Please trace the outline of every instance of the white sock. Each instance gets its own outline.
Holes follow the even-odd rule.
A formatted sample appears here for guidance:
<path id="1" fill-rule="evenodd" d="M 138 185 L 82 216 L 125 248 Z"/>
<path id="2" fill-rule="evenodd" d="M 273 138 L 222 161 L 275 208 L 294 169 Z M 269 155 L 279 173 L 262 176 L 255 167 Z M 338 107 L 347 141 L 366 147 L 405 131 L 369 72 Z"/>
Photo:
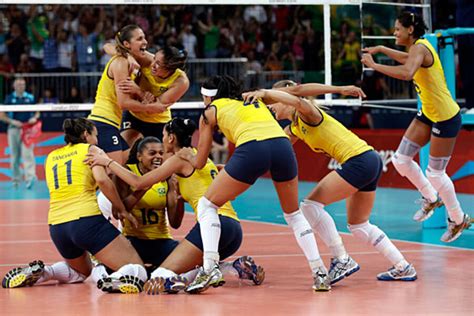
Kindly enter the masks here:
<path id="1" fill-rule="evenodd" d="M 391 263 L 393 265 L 399 264 L 404 258 L 400 251 L 396 247 L 380 228 L 372 224 L 368 221 L 363 223 L 355 225 L 347 225 L 353 236 L 366 243 L 372 245 L 376 250 L 387 258 Z"/>
<path id="2" fill-rule="evenodd" d="M 324 209 L 324 205 L 318 202 L 306 199 L 299 205 L 301 210 L 313 229 L 316 233 L 330 249 L 331 252 L 334 257 L 344 260 L 348 258 L 348 255 L 341 238 L 337 230 L 334 220 Z"/>
<path id="3" fill-rule="evenodd" d="M 221 226 L 217 211 L 218 207 L 206 198 L 202 197 L 198 202 L 197 211 L 198 219 L 200 226 L 200 231 L 203 244 L 203 267 L 205 271 L 210 271 L 219 261 L 218 245 L 219 243 L 221 232 Z"/>
<path id="4" fill-rule="evenodd" d="M 145 269 L 142 265 L 138 264 L 126 264 L 110 275 L 110 277 L 119 278 L 126 275 L 131 276 L 138 277 L 141 281 L 145 282 L 147 279 L 147 273 Z"/>
<path id="5" fill-rule="evenodd" d="M 444 203 L 450 219 L 457 224 L 461 224 L 464 218 L 464 213 L 456 196 L 454 185 L 452 181 L 449 177 L 444 170 L 440 170 L 432 169 L 429 167 L 426 172 L 429 180 L 438 191 L 441 198 Z"/>
<path id="6" fill-rule="evenodd" d="M 166 278 L 172 277 L 178 275 L 176 273 L 168 269 L 161 267 L 156 268 L 151 274 L 150 279 L 159 277 Z"/>
<path id="7" fill-rule="evenodd" d="M 96 283 L 101 279 L 109 276 L 104 265 L 100 264 L 92 268 L 91 277 L 95 284 Z"/>
<path id="8" fill-rule="evenodd" d="M 284 213 L 284 217 L 286 221 L 290 227 L 293 231 L 298 244 L 303 251 L 313 272 L 315 272 L 314 268 L 316 265 L 312 263 L 317 263 L 319 268 L 321 262 L 322 263 L 315 238 L 312 230 L 310 225 L 300 210 L 298 210 L 290 214 Z"/>
<path id="9" fill-rule="evenodd" d="M 57 262 L 50 266 L 45 266 L 43 276 L 36 282 L 39 283 L 45 282 L 51 280 L 56 280 L 62 283 L 74 283 L 83 282 L 87 277 L 73 269 L 65 262 Z"/>
<path id="10" fill-rule="evenodd" d="M 435 202 L 437 200 L 437 196 L 435 188 L 431 184 L 425 176 L 422 171 L 419 165 L 414 161 L 412 157 L 401 154 L 397 152 L 393 158 L 392 157 L 392 162 L 395 168 L 399 173 L 401 175 L 405 177 L 415 186 L 425 199 L 431 202 Z"/>
<path id="11" fill-rule="evenodd" d="M 181 274 L 179 275 L 187 279 L 188 282 L 192 282 L 198 274 L 199 270 L 198 268 L 191 270 L 187 272 Z"/>

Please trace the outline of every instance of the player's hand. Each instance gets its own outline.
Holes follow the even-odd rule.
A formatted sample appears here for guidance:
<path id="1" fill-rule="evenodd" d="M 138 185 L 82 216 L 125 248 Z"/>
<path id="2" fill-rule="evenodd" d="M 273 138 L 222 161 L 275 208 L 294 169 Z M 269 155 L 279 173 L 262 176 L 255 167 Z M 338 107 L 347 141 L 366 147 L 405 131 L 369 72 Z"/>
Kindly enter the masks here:
<path id="1" fill-rule="evenodd" d="M 127 60 L 129 64 L 129 75 L 132 75 L 133 73 L 137 73 L 140 68 L 140 64 L 138 63 L 134 57 L 129 54 L 128 53 Z"/>
<path id="2" fill-rule="evenodd" d="M 371 54 L 367 53 L 364 53 L 362 56 L 361 61 L 364 65 L 370 68 L 374 68 L 375 64 L 375 63 Z"/>
<path id="3" fill-rule="evenodd" d="M 372 54 L 370 55 L 376 54 L 381 52 L 382 48 L 382 46 L 380 45 L 372 47 L 366 47 L 362 49 L 362 52 L 365 53 Z"/>
<path id="4" fill-rule="evenodd" d="M 129 221 L 134 228 L 138 228 L 139 226 L 137 219 L 130 213 L 124 208 L 123 204 L 121 208 L 112 208 L 112 212 L 115 219 L 120 220 L 122 224 L 123 227 L 124 225 L 124 221 L 125 219 Z"/>
<path id="5" fill-rule="evenodd" d="M 185 147 L 181 149 L 175 154 L 178 156 L 178 157 L 191 163 L 191 165 L 195 157 L 194 150 L 190 147 Z"/>
<path id="6" fill-rule="evenodd" d="M 142 92 L 139 86 L 133 81 L 129 78 L 120 81 L 117 85 L 121 92 L 125 94 L 136 95 L 140 95 Z"/>
<path id="7" fill-rule="evenodd" d="M 345 86 L 341 87 L 341 92 L 339 92 L 343 95 L 351 96 L 355 97 L 366 98 L 366 95 L 362 89 L 358 87 L 352 85 L 350 86 Z"/>
<path id="8" fill-rule="evenodd" d="M 147 91 L 143 94 L 142 99 L 142 104 L 147 104 L 154 103 L 156 100 L 156 98 L 151 92 Z"/>
<path id="9" fill-rule="evenodd" d="M 105 152 L 101 151 L 99 151 L 95 153 L 88 153 L 84 162 L 90 166 L 90 167 L 99 166 L 107 167 L 112 161 Z"/>
<path id="10" fill-rule="evenodd" d="M 245 104 L 251 104 L 258 100 L 259 99 L 263 99 L 265 96 L 265 90 L 256 90 L 254 91 L 246 92 L 242 94 Z"/>

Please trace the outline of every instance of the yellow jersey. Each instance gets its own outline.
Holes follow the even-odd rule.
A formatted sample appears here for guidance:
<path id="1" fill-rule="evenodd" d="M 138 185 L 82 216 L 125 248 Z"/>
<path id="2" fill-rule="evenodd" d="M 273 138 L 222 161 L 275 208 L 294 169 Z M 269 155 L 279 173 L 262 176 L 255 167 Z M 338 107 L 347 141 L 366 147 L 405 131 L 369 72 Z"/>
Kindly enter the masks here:
<path id="1" fill-rule="evenodd" d="M 250 104 L 246 104 L 242 101 L 226 98 L 221 98 L 212 102 L 210 106 L 214 106 L 216 109 L 217 124 L 220 130 L 230 142 L 234 143 L 236 147 L 250 141 L 260 141 L 274 138 L 287 137 L 283 130 L 275 119 L 265 104 L 260 101 Z"/>
<path id="2" fill-rule="evenodd" d="M 96 95 L 95 102 L 88 119 L 108 124 L 113 126 L 119 129 L 122 119 L 122 110 L 117 103 L 117 97 L 115 89 L 115 83 L 113 79 L 109 77 L 108 72 L 111 63 L 117 58 L 122 57 L 118 55 L 114 55 L 106 65 L 98 85 Z"/>
<path id="3" fill-rule="evenodd" d="M 102 214 L 97 203 L 96 192 L 97 185 L 90 167 L 84 163 L 84 161 L 89 150 L 90 144 L 69 144 L 53 151 L 48 155 L 45 164 L 46 183 L 50 194 L 50 205 L 48 217 L 48 224 L 54 225 L 72 221 L 80 218 Z"/>
<path id="4" fill-rule="evenodd" d="M 317 125 L 311 125 L 305 122 L 297 115 L 297 123 L 292 122 L 290 126 L 291 132 L 297 137 L 305 142 L 314 152 L 323 153 L 342 164 L 351 158 L 372 149 L 374 149 L 335 119 L 320 109 L 319 110 L 322 116 L 322 121 Z"/>
<path id="5" fill-rule="evenodd" d="M 174 73 L 170 76 L 164 79 L 160 79 L 155 77 L 151 72 L 151 67 L 145 67 L 141 69 L 142 77 L 140 78 L 139 85 L 142 89 L 142 90 L 151 92 L 154 96 L 158 97 L 165 93 L 169 88 L 178 78 L 184 74 L 183 70 L 176 69 Z M 145 112 L 134 112 L 130 111 L 131 114 L 142 121 L 152 123 L 165 123 L 171 120 L 171 112 L 169 108 L 167 110 L 161 113 L 157 113 L 149 114 Z"/>
<path id="6" fill-rule="evenodd" d="M 441 62 L 437 53 L 427 39 L 419 39 L 414 43 L 423 45 L 429 50 L 433 58 L 433 64 L 428 67 L 421 66 L 414 75 L 413 81 L 422 104 L 422 111 L 424 115 L 434 122 L 438 122 L 448 120 L 455 116 L 459 112 L 460 108 L 456 102 L 452 97 L 448 89 Z"/>
<path id="7" fill-rule="evenodd" d="M 195 169 L 191 175 L 186 177 L 182 176 L 177 176 L 180 193 L 183 199 L 190 204 L 196 215 L 197 213 L 197 207 L 199 199 L 204 196 L 205 193 L 215 177 L 218 173 L 218 169 L 210 159 L 208 159 L 206 165 L 201 169 Z M 230 202 L 226 202 L 222 207 L 217 210 L 218 214 L 232 218 L 239 221 L 237 215 Z M 197 153 L 196 149 L 193 150 Z"/>
<path id="8" fill-rule="evenodd" d="M 133 216 L 139 220 L 139 228 L 134 228 L 129 221 L 125 221 L 123 231 L 124 235 L 148 240 L 157 239 L 172 239 L 166 212 L 167 203 L 168 183 L 165 181 L 154 184 L 134 207 L 132 211 Z M 142 175 L 136 164 L 127 164 L 128 168 L 134 173 L 140 176 Z"/>

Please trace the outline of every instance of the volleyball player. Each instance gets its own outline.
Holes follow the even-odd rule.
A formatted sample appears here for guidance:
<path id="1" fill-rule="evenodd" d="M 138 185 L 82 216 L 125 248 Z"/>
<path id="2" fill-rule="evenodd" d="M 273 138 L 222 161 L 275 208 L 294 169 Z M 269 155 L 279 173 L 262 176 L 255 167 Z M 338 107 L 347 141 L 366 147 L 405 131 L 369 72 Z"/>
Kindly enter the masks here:
<path id="1" fill-rule="evenodd" d="M 121 220 L 126 219 L 136 226 L 137 221 L 125 208 L 112 182 L 102 166 L 89 167 L 83 163 L 87 154 L 101 151 L 98 147 L 94 146 L 97 142 L 97 130 L 93 123 L 83 118 L 65 120 L 63 126 L 67 145 L 51 152 L 48 156 L 45 163 L 46 180 L 50 194 L 50 205 L 48 221 L 51 238 L 59 252 L 65 261 L 55 263 L 50 266 L 44 265 L 42 261 L 34 261 L 27 267 L 16 268 L 7 273 L 2 282 L 2 286 L 6 288 L 22 287 L 53 280 L 63 283 L 75 283 L 84 281 L 91 274 L 91 263 L 87 251 L 116 272 L 98 284 L 103 291 L 110 292 L 136 293 L 141 291 L 143 284 L 147 277 L 142 261 L 135 250 L 113 225 L 103 217 L 98 207 L 95 193 L 97 185 L 112 202 L 117 212 L 116 217 Z"/>
<path id="2" fill-rule="evenodd" d="M 286 91 L 272 90 L 261 90 L 245 93 L 244 98 L 248 103 L 260 99 L 269 105 L 278 120 L 287 119 L 292 123 L 284 129 L 293 143 L 301 139 L 315 152 L 324 153 L 341 164 L 341 168 L 331 172 L 321 180 L 300 205 L 301 209 L 313 228 L 330 249 L 334 257 L 331 261 L 330 274 L 332 284 L 359 270 L 358 264 L 347 254 L 335 226 L 334 221 L 324 209 L 326 205 L 345 199 L 347 208 L 348 227 L 353 236 L 365 243 L 370 244 L 390 261 L 393 266 L 387 271 L 377 275 L 377 279 L 388 281 L 396 280 L 405 281 L 413 281 L 418 278 L 413 265 L 409 264 L 400 252 L 381 229 L 369 221 L 375 198 L 375 191 L 383 166 L 380 156 L 365 142 L 316 105 L 314 101 L 300 97 L 311 96 L 332 92 L 361 97 L 366 96 L 361 89 L 353 86 L 337 87 L 314 84 L 305 84 L 297 86 L 293 81 L 285 80 L 275 84 L 276 88 L 281 88 Z"/>
<path id="3" fill-rule="evenodd" d="M 163 110 L 163 105 L 155 102 L 152 104 L 144 104 L 140 101 L 135 99 L 129 94 L 122 92 L 118 87 L 119 83 L 127 81 L 132 74 L 129 73 L 129 62 L 127 59 L 128 54 L 138 59 L 145 58 L 147 42 L 143 32 L 137 25 L 127 25 L 118 32 L 116 36 L 116 49 L 119 54 L 115 55 L 107 64 L 99 82 L 97 90 L 95 103 L 88 118 L 93 121 L 98 130 L 99 135 L 98 146 L 120 163 L 124 163 L 126 159 L 124 151 L 128 149 L 128 146 L 121 136 L 119 130 L 122 120 L 122 110 L 143 111 L 150 113 L 161 113 Z"/>
<path id="4" fill-rule="evenodd" d="M 368 67 L 394 78 L 404 80 L 413 80 L 422 104 L 421 110 L 417 114 L 405 133 L 399 146 L 391 161 L 401 176 L 407 177 L 422 195 L 422 207 L 414 215 L 413 220 L 421 222 L 429 218 L 433 213 L 435 209 L 444 203 L 448 213 L 448 227 L 446 232 L 440 237 L 443 242 L 451 242 L 457 239 L 471 224 L 470 216 L 464 213 L 456 196 L 455 189 L 452 181 L 446 173 L 446 168 L 453 152 L 457 136 L 461 127 L 461 120 L 460 109 L 448 90 L 441 63 L 438 54 L 428 41 L 422 37 L 427 29 L 422 17 L 410 12 L 402 12 L 398 17 L 395 23 L 395 30 L 396 44 L 408 48 L 408 53 L 388 48 L 384 46 L 368 47 L 363 50 L 362 62 Z M 430 151 L 428 165 L 425 176 L 413 157 L 430 141 Z M 397 66 L 391 66 L 379 64 L 374 62 L 372 54 L 382 53 L 401 64 Z"/>
<path id="5" fill-rule="evenodd" d="M 163 127 L 165 123 L 171 120 L 171 112 L 169 107 L 180 99 L 187 91 L 189 87 L 189 80 L 184 70 L 187 59 L 187 52 L 172 46 L 165 46 L 157 51 L 154 55 L 148 52 L 136 60 L 140 67 L 140 74 L 136 80 L 128 80 L 122 81 L 119 85 L 122 92 L 142 99 L 147 92 L 152 94 L 154 98 L 151 103 L 158 102 L 162 107 L 162 111 L 158 113 L 151 113 L 131 111 L 125 111 L 123 118 L 121 135 L 130 146 L 139 136 L 154 136 L 162 140 L 162 135 Z M 115 55 L 117 50 L 110 44 L 105 44 L 104 49 L 108 54 Z"/>
<path id="6" fill-rule="evenodd" d="M 212 143 L 214 129 L 219 128 L 228 140 L 236 145 L 236 149 L 223 170 L 221 170 L 198 203 L 197 214 L 200 225 L 204 251 L 203 268 L 187 289 L 188 292 L 199 292 L 223 278 L 217 264 L 220 258 L 218 243 L 221 233 L 221 224 L 216 210 L 230 200 L 232 200 L 249 188 L 261 176 L 269 170 L 284 213 L 284 218 L 292 229 L 299 245 L 305 254 L 314 278 L 313 289 L 317 291 L 326 291 L 330 289 L 330 281 L 325 267 L 319 253 L 314 235 L 308 222 L 298 206 L 298 186 L 296 158 L 288 138 L 265 105 L 260 102 L 249 104 L 242 101 L 240 88 L 234 79 L 228 76 L 213 76 L 204 82 L 201 91 L 206 108 L 201 117 L 199 130 L 200 136 L 197 151 L 187 148 L 181 150 L 179 155 L 191 162 L 195 169 L 199 169 L 205 166 Z"/>
<path id="7" fill-rule="evenodd" d="M 191 205 L 196 213 L 199 198 L 203 196 L 217 174 L 218 170 L 211 160 L 207 159 L 206 165 L 200 170 L 195 169 L 190 163 L 174 155 L 169 158 L 159 167 L 144 173 L 140 176 L 129 171 L 112 160 L 102 153 L 91 155 L 91 163 L 109 167 L 111 171 L 127 183 L 138 190 L 149 187 L 155 183 L 165 180 L 173 174 L 177 174 L 178 186 L 181 197 Z M 146 287 L 146 293 L 155 294 L 160 292 L 175 293 L 184 288 L 186 280 L 178 274 L 183 274 L 187 277 L 196 275 L 196 271 L 191 271 L 197 266 L 201 266 L 203 262 L 203 242 L 201 238 L 199 222 L 197 223 L 175 249 L 164 261 L 158 269 L 152 273 L 151 278 Z M 236 213 L 228 201 L 217 211 L 225 233 L 220 236 L 219 249 L 224 259 L 234 254 L 240 247 L 242 240 L 242 232 L 240 223 Z M 173 154 L 185 146 L 191 146 L 191 138 L 197 126 L 189 119 L 176 118 L 165 124 L 163 132 L 163 143 L 166 153 Z M 220 263 L 226 272 L 234 272 L 238 274 L 239 278 L 252 280 L 257 286 L 262 283 L 265 276 L 263 268 L 256 265 L 252 258 L 248 256 L 243 256 L 230 263 Z M 224 281 L 221 277 L 215 285 L 222 285 Z"/>

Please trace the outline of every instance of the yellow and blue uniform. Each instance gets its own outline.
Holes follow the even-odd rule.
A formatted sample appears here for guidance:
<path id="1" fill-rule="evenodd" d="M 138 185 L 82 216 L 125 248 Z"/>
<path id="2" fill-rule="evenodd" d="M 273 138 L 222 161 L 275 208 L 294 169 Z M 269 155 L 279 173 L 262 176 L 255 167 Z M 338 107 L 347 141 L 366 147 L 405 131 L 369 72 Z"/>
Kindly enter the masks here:
<path id="1" fill-rule="evenodd" d="M 317 125 L 312 125 L 305 122 L 297 115 L 297 122 L 293 122 L 290 126 L 291 132 L 297 137 L 305 142 L 314 152 L 323 153 L 334 159 L 339 163 L 342 164 L 351 158 L 369 150 L 374 150 L 367 143 L 345 127 L 342 124 L 322 110 L 320 110 L 322 117 L 321 122 Z"/>
<path id="2" fill-rule="evenodd" d="M 171 112 L 169 108 L 167 110 L 161 113 L 152 113 L 128 111 L 124 112 L 122 127 L 123 130 L 129 129 L 133 129 L 140 132 L 145 137 L 150 136 L 154 136 L 162 140 L 162 132 L 164 124 L 171 120 Z M 156 78 L 151 72 L 151 67 L 143 67 L 141 70 L 141 75 L 138 83 L 141 89 L 152 93 L 156 97 L 158 97 L 165 93 L 178 78 L 184 75 L 184 71 L 180 69 L 176 69 L 174 73 L 165 79 Z"/>
<path id="3" fill-rule="evenodd" d="M 320 122 L 314 125 L 307 123 L 298 115 L 289 127 L 292 134 L 306 143 L 314 152 L 323 153 L 337 161 L 342 167 L 336 170 L 338 174 L 353 186 L 357 188 L 361 191 L 374 191 L 382 170 L 382 162 L 380 156 L 374 151 L 373 147 L 369 145 L 331 116 L 319 108 L 317 109 L 321 114 L 322 118 Z"/>
<path id="4" fill-rule="evenodd" d="M 452 97 L 448 89 L 441 62 L 437 53 L 427 39 L 417 39 L 415 43 L 425 46 L 430 52 L 433 58 L 433 64 L 427 67 L 421 66 L 414 75 L 413 81 L 422 104 L 421 111 L 417 114 L 416 119 L 432 127 L 432 134 L 439 137 L 456 137 L 461 127 L 461 118 L 459 106 Z"/>
<path id="5" fill-rule="evenodd" d="M 204 196 L 205 193 L 215 177 L 218 173 L 217 168 L 209 158 L 206 164 L 202 169 L 195 169 L 192 174 L 188 176 L 179 175 L 177 176 L 180 193 L 183 199 L 190 204 L 197 215 L 197 207 L 199 199 Z M 236 213 L 229 201 L 217 210 L 220 219 L 222 232 L 219 243 L 219 251 L 222 260 L 234 254 L 240 247 L 242 240 L 242 232 L 240 223 Z M 191 230 L 185 238 L 201 250 L 203 249 L 199 223 L 197 223 Z"/>
<path id="6" fill-rule="evenodd" d="M 73 259 L 82 255 L 86 250 L 94 254 L 99 251 L 121 233 L 103 217 L 97 203 L 96 192 L 97 186 L 91 170 L 84 162 L 90 146 L 89 144 L 70 144 L 53 151 L 48 155 L 45 164 L 46 181 L 50 194 L 50 207 L 48 217 L 48 222 L 52 239 L 61 254 L 64 258 Z"/>
<path id="7" fill-rule="evenodd" d="M 423 113 L 433 122 L 438 122 L 447 120 L 453 117 L 458 113 L 460 109 L 458 105 L 453 99 L 447 87 L 446 81 L 443 70 L 442 65 L 437 53 L 427 39 L 418 39 L 415 44 L 420 44 L 426 47 L 430 52 L 433 58 L 433 64 L 428 67 L 420 67 L 416 72 L 413 79 L 417 91 L 421 100 Z"/>
<path id="8" fill-rule="evenodd" d="M 237 180 L 251 185 L 265 172 L 270 171 L 273 180 L 280 182 L 292 180 L 297 174 L 296 158 L 288 138 L 265 104 L 260 101 L 251 104 L 247 104 L 242 101 L 228 98 L 222 98 L 213 101 L 210 106 L 216 107 L 217 125 L 228 140 L 236 145 L 236 149 L 225 167 L 226 172 Z"/>
<path id="9" fill-rule="evenodd" d="M 131 212 L 134 217 L 139 221 L 139 227 L 135 228 L 127 221 L 125 221 L 122 233 L 128 238 L 144 262 L 151 264 L 155 267 L 159 266 L 174 249 L 179 243 L 172 239 L 166 212 L 167 202 L 168 184 L 165 180 L 154 184 L 143 196 L 133 208 Z M 127 164 L 128 168 L 137 175 L 142 176 L 137 164 Z"/>
<path id="10" fill-rule="evenodd" d="M 110 152 L 124 150 L 129 147 L 120 135 L 120 128 L 122 120 L 122 109 L 118 106 L 117 96 L 115 88 L 115 83 L 113 78 L 109 77 L 108 71 L 111 64 L 113 62 L 118 58 L 124 58 L 118 55 L 112 57 L 106 65 L 99 82 L 96 94 L 95 102 L 88 119 L 94 122 L 98 130 L 98 146 L 106 152 Z M 134 78 L 132 75 L 132 81 Z"/>

